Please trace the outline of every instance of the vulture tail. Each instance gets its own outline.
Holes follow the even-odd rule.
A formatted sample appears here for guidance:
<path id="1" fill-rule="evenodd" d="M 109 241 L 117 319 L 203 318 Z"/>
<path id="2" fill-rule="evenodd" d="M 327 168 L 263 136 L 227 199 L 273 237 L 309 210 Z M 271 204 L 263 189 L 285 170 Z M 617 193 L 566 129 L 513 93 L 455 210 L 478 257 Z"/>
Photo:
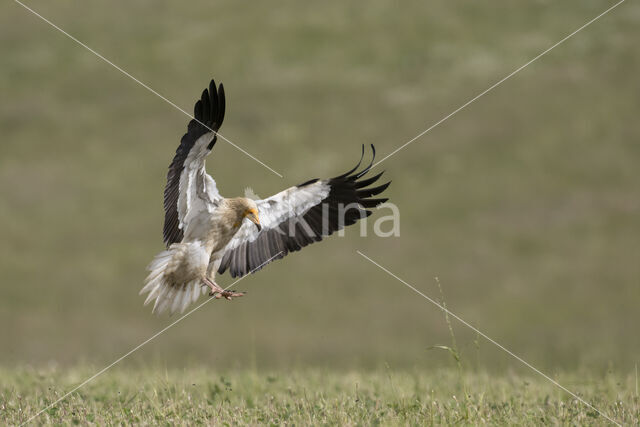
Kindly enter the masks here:
<path id="1" fill-rule="evenodd" d="M 146 269 L 150 272 L 145 281 L 145 286 L 141 289 L 140 294 L 149 293 L 144 303 L 145 306 L 155 299 L 153 312 L 159 314 L 168 311 L 172 314 L 176 312 L 182 313 L 188 306 L 196 301 L 202 293 L 206 292 L 206 287 L 203 287 L 200 280 L 194 280 L 185 284 L 176 284 L 167 277 L 166 271 L 171 262 L 175 261 L 175 257 L 180 250 L 175 244 L 171 248 L 158 254 Z"/>

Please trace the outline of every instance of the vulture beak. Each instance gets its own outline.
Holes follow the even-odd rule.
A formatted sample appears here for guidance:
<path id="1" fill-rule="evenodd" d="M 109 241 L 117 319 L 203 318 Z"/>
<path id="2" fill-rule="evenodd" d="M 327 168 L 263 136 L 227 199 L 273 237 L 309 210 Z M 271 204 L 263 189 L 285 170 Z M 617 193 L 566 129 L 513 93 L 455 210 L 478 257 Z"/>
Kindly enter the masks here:
<path id="1" fill-rule="evenodd" d="M 259 220 L 257 212 L 252 210 L 247 212 L 246 216 L 249 220 L 255 224 L 259 232 L 260 230 L 261 232 L 262 227 Z"/>

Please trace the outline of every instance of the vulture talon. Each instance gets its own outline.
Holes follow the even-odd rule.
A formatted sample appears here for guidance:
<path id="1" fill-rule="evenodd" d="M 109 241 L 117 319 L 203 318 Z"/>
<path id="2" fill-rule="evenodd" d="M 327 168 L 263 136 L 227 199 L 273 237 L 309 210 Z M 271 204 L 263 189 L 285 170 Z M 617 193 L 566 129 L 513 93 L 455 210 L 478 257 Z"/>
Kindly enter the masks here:
<path id="1" fill-rule="evenodd" d="M 222 290 L 221 292 L 217 291 L 210 293 L 210 295 L 217 299 L 224 298 L 228 300 L 232 300 L 233 297 L 239 297 L 244 296 L 245 292 L 241 292 L 233 290 Z"/>

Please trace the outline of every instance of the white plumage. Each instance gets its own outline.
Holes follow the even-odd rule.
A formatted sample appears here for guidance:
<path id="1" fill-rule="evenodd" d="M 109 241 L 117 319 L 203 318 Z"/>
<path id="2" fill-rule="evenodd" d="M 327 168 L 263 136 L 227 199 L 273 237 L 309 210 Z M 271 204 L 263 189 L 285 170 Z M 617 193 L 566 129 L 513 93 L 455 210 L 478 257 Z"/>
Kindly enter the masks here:
<path id="1" fill-rule="evenodd" d="M 372 213 L 368 210 L 387 200 L 370 198 L 385 190 L 389 183 L 372 188 L 368 187 L 382 175 L 360 180 L 369 170 L 373 161 L 359 173 L 354 173 L 361 163 L 346 173 L 331 179 L 314 179 L 290 188 L 263 200 L 254 200 L 247 198 L 225 198 L 221 196 L 212 177 L 206 173 L 205 159 L 216 143 L 218 130 L 224 118 L 225 98 L 223 85 L 217 87 L 213 80 L 193 109 L 195 120 L 191 120 L 169 168 L 164 195 L 165 220 L 164 239 L 167 249 L 156 256 L 147 268 L 150 272 L 140 293 L 148 293 L 145 305 L 155 300 L 153 312 L 182 312 L 209 288 L 215 297 L 231 299 L 243 293 L 221 289 L 214 281 L 215 273 L 223 273 L 228 269 L 234 278 L 256 271 L 265 265 L 324 237 Z"/>

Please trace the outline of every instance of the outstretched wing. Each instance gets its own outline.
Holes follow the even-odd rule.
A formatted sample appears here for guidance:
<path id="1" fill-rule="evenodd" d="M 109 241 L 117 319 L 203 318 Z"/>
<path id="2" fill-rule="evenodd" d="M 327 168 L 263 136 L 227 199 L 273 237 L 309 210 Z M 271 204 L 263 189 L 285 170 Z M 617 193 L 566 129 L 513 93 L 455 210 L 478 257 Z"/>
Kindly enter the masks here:
<path id="1" fill-rule="evenodd" d="M 368 187 L 380 178 L 382 172 L 368 179 L 361 179 L 370 169 L 375 158 L 375 149 L 372 144 L 373 158 L 370 164 L 360 172 L 354 173 L 362 162 L 362 157 L 355 168 L 339 176 L 324 180 L 314 179 L 283 191 L 267 199 L 256 201 L 258 208 L 262 230 L 258 231 L 252 223 L 245 221 L 234 237 L 226 247 L 218 268 L 218 273 L 223 273 L 228 269 L 232 277 L 239 277 L 259 269 L 273 260 L 282 258 L 290 252 L 296 251 L 331 234 L 347 225 L 352 225 L 360 219 L 369 216 L 372 212 L 366 209 L 375 207 L 388 199 L 370 198 L 381 193 L 389 186 L 390 182 L 374 187 Z"/>
<path id="2" fill-rule="evenodd" d="M 221 197 L 217 190 L 215 182 L 205 171 L 205 157 L 211 151 L 217 140 L 217 133 L 224 119 L 225 107 L 225 98 L 224 89 L 222 83 L 217 90 L 213 79 L 208 88 L 203 91 L 201 99 L 196 102 L 194 109 L 194 119 L 189 122 L 187 132 L 182 138 L 172 162 L 169 167 L 164 194 L 164 200 L 165 218 L 163 231 L 164 241 L 167 247 L 171 244 L 182 240 L 184 227 L 188 221 L 189 213 L 198 211 L 207 207 L 206 201 L 214 203 Z"/>

